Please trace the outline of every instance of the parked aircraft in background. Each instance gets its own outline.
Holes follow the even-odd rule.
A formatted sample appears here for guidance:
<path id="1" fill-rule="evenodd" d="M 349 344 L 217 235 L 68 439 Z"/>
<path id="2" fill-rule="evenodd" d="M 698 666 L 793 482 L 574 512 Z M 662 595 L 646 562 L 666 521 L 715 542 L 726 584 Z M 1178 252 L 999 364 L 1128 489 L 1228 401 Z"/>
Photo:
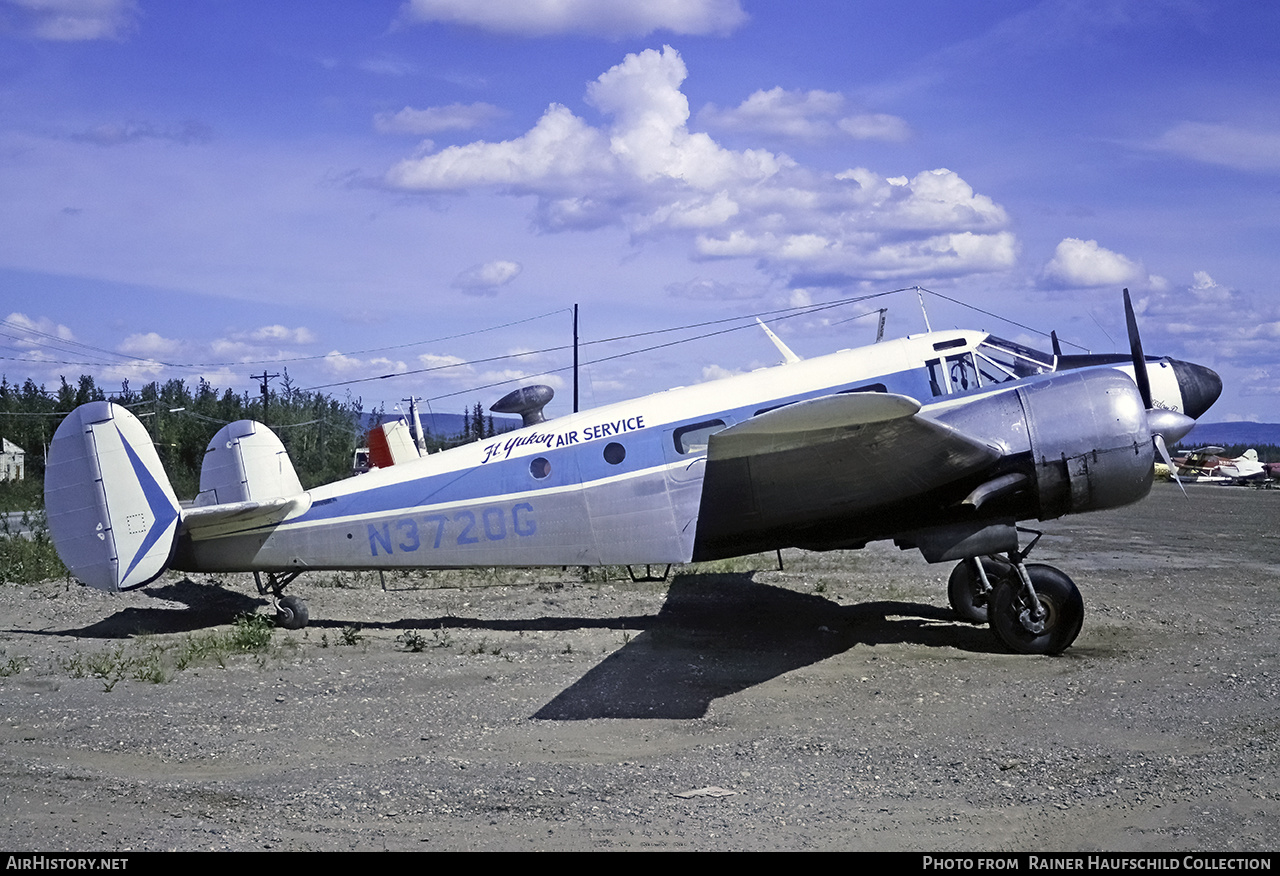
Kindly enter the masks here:
<path id="1" fill-rule="evenodd" d="M 50 529 L 65 564 L 85 583 L 108 591 L 139 587 L 168 569 L 205 572 L 253 571 L 276 599 L 278 623 L 295 629 L 308 622 L 306 605 L 283 590 L 302 572 L 317 570 L 687 563 L 790 547 L 818 550 L 859 548 L 876 539 L 919 550 L 929 562 L 959 561 L 949 586 L 949 600 L 963 619 L 989 622 L 1007 647 L 1025 653 L 1057 653 L 1071 645 L 1081 628 L 1084 602 L 1071 578 L 1051 566 L 1024 562 L 1039 536 L 1021 546 L 1019 522 L 1122 506 L 1145 497 L 1152 482 L 1154 456 L 1188 431 L 1222 391 L 1218 375 L 1201 365 L 1144 356 L 1126 289 L 1129 357 L 1064 357 L 1046 354 L 979 331 L 936 331 L 810 359 L 791 355 L 779 366 L 543 421 L 550 389 L 526 386 L 494 407 L 524 417 L 523 427 L 490 439 L 424 456 L 393 429 L 386 435 L 390 464 L 336 483 L 303 490 L 279 438 L 259 422 L 239 421 L 222 428 L 208 445 L 195 506 L 180 508 L 143 425 L 122 407 L 99 401 L 76 408 L 58 428 L 49 453 L 45 491 Z"/>
<path id="2" fill-rule="evenodd" d="M 1216 445 L 1192 450 L 1184 457 L 1174 459 L 1178 479 L 1192 483 L 1237 484 L 1262 483 L 1270 478 L 1267 466 L 1260 462 L 1256 450 L 1248 448 L 1242 456 L 1235 458 L 1221 456 L 1225 449 Z"/>

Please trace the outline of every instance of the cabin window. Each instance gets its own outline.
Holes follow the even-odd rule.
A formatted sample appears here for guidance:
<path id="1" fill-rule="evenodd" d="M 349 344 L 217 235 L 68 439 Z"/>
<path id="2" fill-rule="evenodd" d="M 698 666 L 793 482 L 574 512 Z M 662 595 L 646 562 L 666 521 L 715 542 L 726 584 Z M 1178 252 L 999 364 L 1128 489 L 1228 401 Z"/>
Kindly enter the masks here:
<path id="1" fill-rule="evenodd" d="M 548 477 L 551 471 L 551 464 L 546 458 L 540 457 L 536 457 L 530 464 L 530 472 L 533 477 L 540 480 Z"/>
<path id="2" fill-rule="evenodd" d="M 606 462 L 612 465 L 617 465 L 624 461 L 626 454 L 626 450 L 624 446 L 617 442 L 611 442 L 604 447 L 603 456 Z"/>
<path id="3" fill-rule="evenodd" d="M 676 429 L 673 435 L 676 450 L 682 454 L 706 451 L 710 436 L 726 427 L 725 421 L 717 419 L 693 424 Z"/>

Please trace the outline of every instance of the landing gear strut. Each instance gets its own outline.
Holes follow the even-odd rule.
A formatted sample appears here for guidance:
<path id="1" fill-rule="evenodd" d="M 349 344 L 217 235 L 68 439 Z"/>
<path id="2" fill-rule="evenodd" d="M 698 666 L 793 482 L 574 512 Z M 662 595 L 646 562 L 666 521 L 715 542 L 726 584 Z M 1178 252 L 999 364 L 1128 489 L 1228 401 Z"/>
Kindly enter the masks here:
<path id="1" fill-rule="evenodd" d="M 1058 654 L 1070 646 L 1077 637 L 1083 623 L 1083 601 L 1075 584 L 1066 574 L 1051 566 L 1043 564 L 1025 564 L 1024 560 L 1039 540 L 1041 533 L 1035 533 L 1035 538 L 1024 550 L 1009 552 L 1007 561 L 997 557 L 970 558 L 962 561 L 952 572 L 948 585 L 948 596 L 952 607 L 960 617 L 974 623 L 988 622 L 998 639 L 1014 652 L 1029 654 Z"/>
<path id="2" fill-rule="evenodd" d="M 1083 618 L 1083 601 L 1075 584 L 1066 574 L 1051 566 L 1041 564 L 1019 565 L 1016 576 L 1006 577 L 995 588 L 990 603 L 991 627 L 1001 641 L 1013 651 L 1028 654 L 1058 654 L 1071 645 L 1081 629 Z"/>
<path id="3" fill-rule="evenodd" d="M 951 607 L 962 619 L 975 624 L 984 624 L 988 622 L 989 609 L 988 605 L 995 583 L 1011 573 L 1012 567 L 1004 561 L 994 557 L 975 558 L 962 560 L 951 573 L 948 584 L 948 596 Z"/>
<path id="4" fill-rule="evenodd" d="M 309 620 L 309 612 L 306 604 L 299 596 L 281 596 L 284 590 L 301 572 L 278 573 L 274 572 L 267 573 L 267 584 L 263 583 L 260 573 L 255 571 L 254 576 L 259 594 L 264 595 L 270 592 L 276 604 L 275 622 L 281 628 L 295 630 L 304 628 Z"/>

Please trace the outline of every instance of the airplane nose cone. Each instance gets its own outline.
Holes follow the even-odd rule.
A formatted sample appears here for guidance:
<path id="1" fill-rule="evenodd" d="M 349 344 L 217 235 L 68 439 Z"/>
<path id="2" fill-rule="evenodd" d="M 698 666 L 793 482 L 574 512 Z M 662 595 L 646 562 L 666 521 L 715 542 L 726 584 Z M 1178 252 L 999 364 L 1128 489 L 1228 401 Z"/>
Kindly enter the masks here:
<path id="1" fill-rule="evenodd" d="M 1184 410 L 1188 416 L 1197 419 L 1208 410 L 1219 397 L 1222 390 L 1222 382 L 1219 375 L 1207 367 L 1191 363 L 1170 359 L 1182 394 Z"/>

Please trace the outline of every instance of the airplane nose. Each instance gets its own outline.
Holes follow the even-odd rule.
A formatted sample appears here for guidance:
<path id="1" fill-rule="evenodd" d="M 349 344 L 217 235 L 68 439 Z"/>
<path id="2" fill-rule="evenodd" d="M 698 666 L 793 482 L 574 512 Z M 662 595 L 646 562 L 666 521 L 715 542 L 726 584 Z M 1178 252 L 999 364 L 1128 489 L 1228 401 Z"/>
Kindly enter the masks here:
<path id="1" fill-rule="evenodd" d="M 1222 390 L 1222 382 L 1219 375 L 1207 367 L 1170 358 L 1181 392 L 1185 414 L 1197 420 L 1219 397 Z"/>

